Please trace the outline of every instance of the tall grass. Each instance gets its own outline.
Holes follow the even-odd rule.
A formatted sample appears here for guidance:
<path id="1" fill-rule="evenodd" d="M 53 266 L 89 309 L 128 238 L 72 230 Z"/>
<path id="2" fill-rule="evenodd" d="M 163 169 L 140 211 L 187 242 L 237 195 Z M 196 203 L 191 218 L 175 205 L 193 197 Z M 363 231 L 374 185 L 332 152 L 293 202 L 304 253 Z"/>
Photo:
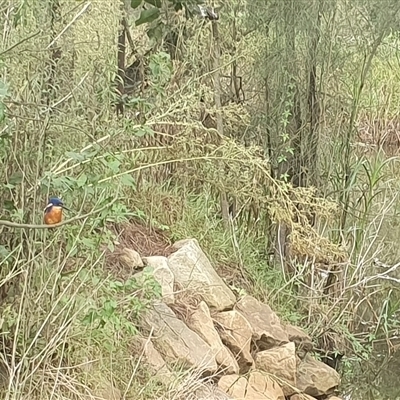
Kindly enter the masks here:
<path id="1" fill-rule="evenodd" d="M 303 324 L 322 342 L 342 350 L 347 344 L 335 343 L 343 333 L 357 352 L 366 355 L 360 342 L 372 343 L 377 337 L 390 337 L 397 324 L 397 270 L 398 158 L 372 152 L 363 155 L 353 148 L 349 157 L 347 224 L 342 230 L 332 220 L 338 193 L 343 190 L 343 170 L 340 136 L 348 128 L 348 109 L 341 110 L 343 98 L 349 99 L 354 82 L 354 59 L 360 60 L 357 46 L 342 52 L 339 38 L 327 52 L 339 52 L 340 81 L 333 64 L 326 67 L 330 79 L 324 87 L 334 95 L 328 106 L 322 134 L 319 162 L 322 198 L 311 188 L 295 188 L 271 175 L 271 162 L 254 143 L 264 143 L 265 103 L 264 93 L 258 89 L 265 76 L 256 72 L 266 44 L 270 52 L 275 41 L 258 32 L 246 34 L 233 44 L 232 28 L 245 31 L 246 21 L 242 15 L 234 28 L 231 18 L 221 20 L 222 43 L 223 51 L 222 74 L 229 74 L 234 60 L 245 79 L 246 105 L 227 103 L 222 110 L 227 137 L 218 137 L 212 124 L 206 128 L 198 118 L 202 111 L 215 118 L 210 82 L 212 41 L 208 25 L 177 17 L 183 57 L 172 62 L 163 50 L 153 53 L 146 92 L 128 100 L 124 116 L 115 116 L 116 42 L 121 14 L 120 5 L 99 1 L 73 4 L 60 0 L 61 15 L 54 35 L 44 5 L 22 3 L 18 9 L 7 1 L 0 55 L 2 67 L 0 99 L 5 111 L 0 127 L 0 220 L 12 221 L 14 226 L 0 225 L 0 274 L 2 347 L 0 369 L 5 377 L 2 388 L 6 399 L 80 398 L 95 395 L 102 383 L 117 387 L 131 399 L 157 398 L 162 394 L 179 399 L 187 378 L 194 384 L 193 375 L 177 374 L 176 386 L 169 388 L 149 376 L 136 349 L 135 338 L 140 337 L 139 318 L 149 301 L 160 291 L 149 275 L 139 282 L 110 274 L 104 254 L 117 248 L 119 239 L 109 226 L 135 221 L 164 231 L 170 241 L 196 236 L 222 276 L 237 294 L 248 292 L 271 304 L 286 321 Z M 399 80 L 394 66 L 396 38 L 390 37 L 379 48 L 357 104 L 360 110 L 358 123 L 392 117 L 398 105 L 396 89 Z M 18 224 L 41 224 L 43 206 L 49 194 L 61 195 L 72 212 L 66 216 L 73 220 L 56 230 L 20 228 Z M 292 228 L 292 254 L 277 261 L 270 253 L 274 230 L 283 223 Z M 240 211 L 227 230 L 219 214 L 218 191 L 224 191 L 237 198 Z M 131 30 L 139 51 L 143 53 L 151 46 L 142 26 Z M 289 99 L 294 87 L 282 82 L 279 68 L 268 77 L 273 80 L 272 89 L 287 86 Z M 328 275 L 335 277 L 330 294 L 325 292 Z M 61 48 L 61 58 L 55 63 L 53 44 Z M 315 225 L 309 224 L 309 210 L 317 215 Z M 288 103 L 273 112 L 287 112 Z M 269 54 L 268 62 L 282 63 Z M 278 156 L 289 149 L 285 146 L 274 155 Z M 129 62 L 136 56 L 129 47 Z M 353 53 L 346 64 L 346 51 Z M 192 33 L 184 41 L 184 31 Z"/>

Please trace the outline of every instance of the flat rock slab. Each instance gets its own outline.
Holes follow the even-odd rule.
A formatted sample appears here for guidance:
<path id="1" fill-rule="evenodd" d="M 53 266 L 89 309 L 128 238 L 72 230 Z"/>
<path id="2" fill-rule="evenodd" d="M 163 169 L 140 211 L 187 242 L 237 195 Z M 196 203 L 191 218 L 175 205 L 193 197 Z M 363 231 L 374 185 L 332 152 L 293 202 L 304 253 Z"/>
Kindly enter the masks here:
<path id="1" fill-rule="evenodd" d="M 305 394 L 296 394 L 292 396 L 291 395 L 290 400 L 316 400 L 315 398 Z"/>
<path id="2" fill-rule="evenodd" d="M 302 392 L 315 397 L 331 394 L 336 387 L 340 384 L 340 376 L 334 369 L 319 361 L 314 359 L 308 354 L 303 361 L 301 361 L 297 368 L 297 388 Z"/>
<path id="3" fill-rule="evenodd" d="M 236 304 L 235 309 L 243 315 L 249 323 L 252 329 L 252 337 L 261 351 L 266 350 L 288 343 L 289 341 L 288 335 L 282 326 L 278 317 L 269 306 L 260 302 L 251 296 L 245 296 Z"/>
<path id="4" fill-rule="evenodd" d="M 142 347 L 144 358 L 149 369 L 153 374 L 157 376 L 160 380 L 166 384 L 168 384 L 172 378 L 172 374 L 171 374 L 165 361 L 162 357 L 160 353 L 156 350 L 152 342 L 148 340 L 144 339 L 140 339 L 139 341 Z"/>
<path id="5" fill-rule="evenodd" d="M 227 393 L 236 400 L 286 400 L 283 392 L 279 385 L 271 378 L 266 374 L 262 373 L 259 371 L 254 370 L 249 375 L 247 380 L 244 376 L 232 375 L 227 375 L 222 377 L 219 382 L 218 385 L 223 391 Z"/>
<path id="6" fill-rule="evenodd" d="M 166 304 L 173 304 L 175 300 L 174 295 L 174 275 L 170 269 L 168 263 L 168 258 L 161 256 L 151 256 L 149 257 L 143 258 L 144 263 L 153 269 L 153 275 L 156 281 L 160 284 L 162 292 L 162 296 L 163 300 Z"/>
<path id="7" fill-rule="evenodd" d="M 291 342 L 281 346 L 260 352 L 255 357 L 255 365 L 257 370 L 265 371 L 278 379 L 279 383 L 286 397 L 296 393 L 296 378 L 297 366 L 295 344 Z"/>
<path id="8" fill-rule="evenodd" d="M 290 342 L 294 342 L 296 346 L 296 350 L 301 359 L 303 359 L 307 353 L 313 351 L 313 344 L 311 339 L 309 335 L 305 331 L 298 327 L 289 324 L 284 327 L 287 333 Z"/>
<path id="9" fill-rule="evenodd" d="M 154 329 L 154 336 L 152 340 L 156 348 L 165 360 L 174 363 L 178 363 L 188 368 L 196 368 L 214 373 L 217 369 L 217 364 L 213 355 L 211 348 L 199 335 L 188 328 L 185 323 L 178 319 L 172 310 L 165 303 L 155 303 L 152 307 L 145 315 L 144 322 L 147 327 Z"/>
<path id="10" fill-rule="evenodd" d="M 230 349 L 237 359 L 241 373 L 246 373 L 252 366 L 254 362 L 250 352 L 252 333 L 251 327 L 247 320 L 236 310 L 221 312 L 214 315 L 214 320 L 220 336 L 224 344 Z"/>
<path id="11" fill-rule="evenodd" d="M 192 400 L 234 400 L 232 397 L 227 394 L 222 390 L 216 386 L 212 385 L 201 385 L 195 392 L 195 396 Z"/>
<path id="12" fill-rule="evenodd" d="M 217 363 L 225 374 L 239 373 L 239 367 L 237 361 L 229 349 L 225 347 L 217 331 L 214 326 L 209 309 L 206 303 L 203 300 L 198 306 L 197 310 L 195 310 L 187 320 L 187 326 L 194 331 L 210 346 Z"/>
<path id="13" fill-rule="evenodd" d="M 234 294 L 230 289 L 218 275 L 212 266 L 209 260 L 195 239 L 187 239 L 174 243 L 173 248 L 178 250 L 170 255 L 168 259 L 169 267 L 173 273 L 175 278 L 175 282 L 179 283 L 184 289 L 189 289 L 194 291 L 201 296 L 210 308 L 220 311 L 228 309 L 232 309 L 236 299 Z"/>

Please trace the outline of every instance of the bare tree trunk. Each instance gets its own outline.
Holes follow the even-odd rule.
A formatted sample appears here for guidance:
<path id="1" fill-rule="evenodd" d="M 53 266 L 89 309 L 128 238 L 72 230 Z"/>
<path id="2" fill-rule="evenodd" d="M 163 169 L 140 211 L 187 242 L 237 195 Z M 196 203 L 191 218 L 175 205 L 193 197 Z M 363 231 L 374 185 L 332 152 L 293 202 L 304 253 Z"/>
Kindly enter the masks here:
<path id="1" fill-rule="evenodd" d="M 57 65 L 61 57 L 61 48 L 55 42 L 51 47 L 50 52 L 51 50 L 50 60 L 49 58 L 48 64 L 45 68 L 45 72 L 43 92 L 43 102 L 48 106 L 50 105 L 52 96 L 54 94 L 55 84 Z M 61 13 L 59 0 L 50 0 L 50 7 L 51 41 L 52 41 L 56 38 L 57 32 L 56 23 L 60 21 L 61 17 Z"/>
<path id="2" fill-rule="evenodd" d="M 317 12 L 317 18 L 314 29 L 314 32 L 310 46 L 309 53 L 309 71 L 308 94 L 309 126 L 310 128 L 307 143 L 308 152 L 305 156 L 305 165 L 307 168 L 307 179 L 305 183 L 306 185 L 315 184 L 316 179 L 317 159 L 318 153 L 319 131 L 320 107 L 316 89 L 317 83 L 317 53 L 320 37 L 321 15 L 322 1 L 318 0 L 319 4 Z"/>
<path id="3" fill-rule="evenodd" d="M 213 63 L 214 75 L 213 73 L 214 83 L 214 100 L 216 108 L 216 127 L 218 132 L 222 137 L 224 134 L 224 129 L 223 118 L 221 112 L 222 105 L 221 102 L 221 84 L 220 61 L 220 45 L 219 40 L 218 21 L 211 21 L 213 41 L 214 54 Z M 227 227 L 229 226 L 229 206 L 228 197 L 226 193 L 222 192 L 220 195 L 220 202 L 222 217 Z"/>
<path id="4" fill-rule="evenodd" d="M 120 24 L 120 31 L 118 39 L 118 51 L 117 64 L 118 68 L 117 77 L 117 94 L 119 98 L 116 108 L 116 113 L 122 115 L 124 111 L 124 107 L 123 96 L 125 92 L 125 71 L 126 37 L 125 10 L 125 6 L 124 2 L 121 2 L 121 8 L 122 14 Z"/>

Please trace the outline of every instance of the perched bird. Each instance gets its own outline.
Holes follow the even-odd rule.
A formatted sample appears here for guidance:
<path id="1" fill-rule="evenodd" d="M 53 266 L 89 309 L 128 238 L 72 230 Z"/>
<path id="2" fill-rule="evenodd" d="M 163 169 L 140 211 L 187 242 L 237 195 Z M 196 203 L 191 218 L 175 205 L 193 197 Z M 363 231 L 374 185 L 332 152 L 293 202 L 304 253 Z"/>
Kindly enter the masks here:
<path id="1" fill-rule="evenodd" d="M 68 209 L 68 208 L 64 206 L 64 203 L 59 198 L 55 197 L 50 197 L 47 205 L 44 210 L 44 223 L 48 225 L 53 225 L 58 223 L 61 222 L 63 213 L 63 209 L 69 210 Z"/>

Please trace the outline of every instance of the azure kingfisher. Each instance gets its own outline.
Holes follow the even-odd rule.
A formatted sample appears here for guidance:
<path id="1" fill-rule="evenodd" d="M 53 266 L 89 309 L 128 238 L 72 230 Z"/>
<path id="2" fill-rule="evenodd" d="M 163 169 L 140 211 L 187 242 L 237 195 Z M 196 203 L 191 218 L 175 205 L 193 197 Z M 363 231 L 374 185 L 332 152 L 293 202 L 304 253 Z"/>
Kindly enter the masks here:
<path id="1" fill-rule="evenodd" d="M 53 225 L 59 223 L 62 219 L 63 209 L 69 210 L 68 208 L 64 206 L 64 204 L 61 199 L 60 199 L 56 197 L 50 197 L 47 205 L 44 210 L 44 223 L 47 225 Z"/>

